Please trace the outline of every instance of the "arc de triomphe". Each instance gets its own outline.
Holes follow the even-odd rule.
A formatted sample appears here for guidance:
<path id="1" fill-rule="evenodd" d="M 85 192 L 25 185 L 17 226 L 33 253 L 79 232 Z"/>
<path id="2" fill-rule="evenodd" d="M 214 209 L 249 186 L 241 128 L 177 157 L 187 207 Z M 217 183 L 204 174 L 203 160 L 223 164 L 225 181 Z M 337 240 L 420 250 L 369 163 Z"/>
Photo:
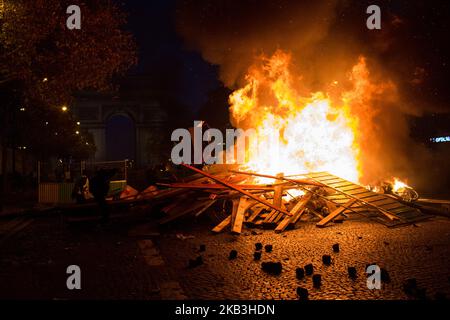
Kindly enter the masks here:
<path id="1" fill-rule="evenodd" d="M 84 92 L 78 95 L 74 107 L 74 113 L 80 121 L 80 126 L 82 130 L 86 130 L 93 135 L 96 146 L 96 152 L 93 160 L 98 161 L 125 160 L 116 158 L 121 156 L 120 152 L 122 151 L 123 156 L 130 160 L 134 160 L 137 167 L 144 167 L 162 162 L 160 154 L 156 150 L 155 146 L 160 143 L 163 136 L 164 125 L 167 120 L 167 114 L 157 100 L 147 98 L 139 99 L 124 99 L 110 95 Z M 126 150 L 119 150 L 119 155 L 116 150 L 110 150 L 115 147 Z M 120 142 L 116 140 L 121 140 L 121 148 L 116 145 Z M 111 125 L 112 122 L 116 122 L 115 126 Z"/>

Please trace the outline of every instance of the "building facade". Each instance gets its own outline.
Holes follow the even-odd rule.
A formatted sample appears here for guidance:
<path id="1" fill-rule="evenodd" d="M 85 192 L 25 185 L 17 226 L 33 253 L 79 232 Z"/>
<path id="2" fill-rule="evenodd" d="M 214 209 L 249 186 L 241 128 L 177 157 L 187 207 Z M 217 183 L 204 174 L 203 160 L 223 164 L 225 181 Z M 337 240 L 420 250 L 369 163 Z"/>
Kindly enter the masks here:
<path id="1" fill-rule="evenodd" d="M 97 161 L 133 160 L 136 166 L 142 168 L 160 163 L 164 160 L 159 150 L 164 134 L 164 127 L 167 121 L 167 114 L 159 101 L 151 95 L 142 78 L 128 78 L 125 84 L 117 94 L 102 94 L 90 92 L 83 92 L 78 94 L 73 109 L 74 114 L 80 122 L 80 128 L 92 134 L 96 145 L 96 152 L 92 160 Z"/>

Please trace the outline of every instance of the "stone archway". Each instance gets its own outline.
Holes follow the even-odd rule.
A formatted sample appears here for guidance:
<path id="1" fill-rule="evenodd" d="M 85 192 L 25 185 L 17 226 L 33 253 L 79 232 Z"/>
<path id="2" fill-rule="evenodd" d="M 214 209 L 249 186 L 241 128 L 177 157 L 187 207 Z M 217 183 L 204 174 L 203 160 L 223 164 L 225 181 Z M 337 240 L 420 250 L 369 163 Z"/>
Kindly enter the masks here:
<path id="1" fill-rule="evenodd" d="M 136 125 L 134 119 L 126 113 L 114 113 L 107 118 L 105 122 L 105 153 L 107 161 L 112 161 L 128 159 L 131 160 L 136 160 Z"/>

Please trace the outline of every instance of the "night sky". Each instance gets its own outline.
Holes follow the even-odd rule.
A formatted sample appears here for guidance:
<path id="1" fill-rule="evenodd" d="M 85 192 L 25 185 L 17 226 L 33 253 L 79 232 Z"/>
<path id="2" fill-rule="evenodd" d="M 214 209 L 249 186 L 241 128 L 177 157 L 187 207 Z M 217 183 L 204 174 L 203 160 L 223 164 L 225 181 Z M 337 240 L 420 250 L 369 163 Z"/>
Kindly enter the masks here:
<path id="1" fill-rule="evenodd" d="M 129 29 L 134 35 L 139 48 L 139 65 L 129 72 L 133 74 L 155 74 L 161 77 L 169 77 L 170 84 L 179 102 L 185 105 L 195 116 L 201 106 L 206 102 L 208 92 L 221 85 L 217 76 L 217 67 L 202 59 L 200 52 L 187 49 L 176 29 L 176 14 L 177 0 L 169 0 L 145 1 L 139 0 L 127 0 L 124 6 L 128 13 Z"/>
<path id="2" fill-rule="evenodd" d="M 450 30 L 450 1 L 320 1 L 310 2 L 278 0 L 264 1 L 247 0 L 243 1 L 169 0 L 150 1 L 130 0 L 123 6 L 129 14 L 129 28 L 135 36 L 140 50 L 139 65 L 129 73 L 160 75 L 167 78 L 168 84 L 177 100 L 187 108 L 194 118 L 199 118 L 201 108 L 208 104 L 208 96 L 218 96 L 213 92 L 221 89 L 222 84 L 232 89 L 237 87 L 247 68 L 246 61 L 257 52 L 271 53 L 279 47 L 297 53 L 307 51 L 311 58 L 305 60 L 313 67 L 321 64 L 315 71 L 320 75 L 330 59 L 326 52 L 336 52 L 345 56 L 363 54 L 375 60 L 395 81 L 402 93 L 406 96 L 405 103 L 412 105 L 411 113 L 418 116 L 428 113 L 450 112 L 450 87 L 448 79 L 450 64 L 450 48 L 448 37 Z M 369 4 L 378 4 L 382 11 L 382 31 L 370 31 L 364 26 L 367 18 L 365 10 Z M 227 118 L 226 110 L 223 106 L 208 114 Z M 318 29 L 322 32 L 311 44 L 305 39 Z M 337 72 L 344 72 L 338 68 L 329 67 Z M 316 84 L 320 87 L 319 75 Z"/>

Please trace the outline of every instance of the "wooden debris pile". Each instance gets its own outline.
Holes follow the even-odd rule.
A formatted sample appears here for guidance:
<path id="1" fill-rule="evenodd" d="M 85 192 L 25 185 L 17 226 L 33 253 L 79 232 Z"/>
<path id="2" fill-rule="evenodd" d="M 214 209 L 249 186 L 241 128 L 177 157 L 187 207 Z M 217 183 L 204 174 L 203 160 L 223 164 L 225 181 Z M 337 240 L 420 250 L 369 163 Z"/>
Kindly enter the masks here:
<path id="1" fill-rule="evenodd" d="M 167 189 L 159 190 L 152 189 L 141 195 L 145 200 L 150 200 L 153 206 L 159 206 L 160 211 L 165 216 L 160 219 L 160 224 L 166 224 L 188 215 L 197 217 L 203 213 L 221 210 L 228 215 L 211 230 L 216 233 L 228 230 L 237 234 L 242 233 L 243 227 L 269 228 L 281 232 L 299 225 L 300 220 L 306 218 L 312 218 L 318 221 L 316 225 L 323 228 L 332 221 L 339 222 L 350 214 L 357 214 L 374 219 L 388 226 L 397 226 L 416 222 L 427 217 L 418 210 L 407 205 L 388 195 L 373 192 L 361 186 L 325 172 L 286 177 L 281 174 L 274 176 L 229 170 L 224 170 L 216 172 L 207 172 L 188 165 L 183 165 L 196 173 L 193 180 L 181 183 L 159 184 Z M 273 179 L 273 183 L 269 184 L 256 183 L 256 178 L 268 178 Z"/>

